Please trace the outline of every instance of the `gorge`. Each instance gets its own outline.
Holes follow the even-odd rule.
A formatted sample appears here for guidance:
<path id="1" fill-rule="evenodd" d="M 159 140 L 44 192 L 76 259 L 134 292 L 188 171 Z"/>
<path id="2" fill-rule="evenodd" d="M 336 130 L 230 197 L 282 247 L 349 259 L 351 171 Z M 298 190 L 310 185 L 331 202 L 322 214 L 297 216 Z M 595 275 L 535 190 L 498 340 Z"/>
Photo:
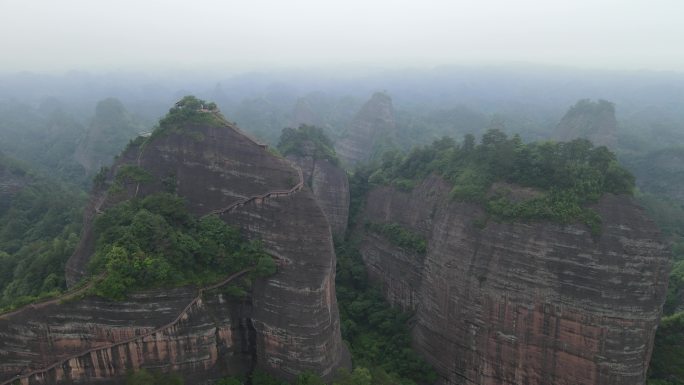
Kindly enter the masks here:
<path id="1" fill-rule="evenodd" d="M 335 282 L 336 257 L 333 241 L 358 248 L 369 276 L 390 304 L 413 314 L 409 322 L 412 347 L 437 371 L 439 384 L 532 385 L 644 384 L 667 285 L 671 256 L 657 228 L 621 183 L 629 178 L 617 167 L 612 153 L 579 140 L 559 148 L 527 146 L 492 129 L 483 137 L 480 144 L 442 140 L 403 157 L 385 158 L 361 178 L 366 190 L 358 192 L 340 163 L 357 164 L 379 156 L 374 152 L 396 128 L 390 97 L 376 93 L 353 121 L 348 136 L 337 143 L 340 159 L 322 130 L 307 126 L 284 130 L 277 151 L 251 138 L 204 101 L 184 97 L 150 136 L 138 137 L 99 175 L 85 211 L 80 242 L 66 264 L 66 280 L 74 292 L 48 302 L 33 304 L 0 316 L 0 384 L 122 383 L 127 372 L 144 368 L 180 374 L 187 382 L 201 384 L 226 376 L 245 376 L 257 369 L 290 381 L 307 372 L 332 382 L 338 370 L 351 367 L 351 357 L 342 337 Z M 251 278 L 244 296 L 231 295 L 227 288 L 249 276 L 253 265 L 207 284 L 163 285 L 135 291 L 119 302 L 100 297 L 88 289 L 99 280 L 91 265 L 101 237 L 96 220 L 123 203 L 162 193 L 177 194 L 195 219 L 216 216 L 224 224 L 238 228 L 246 240 L 257 241 L 278 266 L 275 275 Z M 584 172 L 607 185 L 586 193 L 592 198 L 574 200 L 538 186 L 542 183 L 561 185 L 559 180 L 524 183 L 502 181 L 508 167 L 547 150 L 553 164 L 567 162 Z M 568 209 L 563 218 L 548 215 L 547 207 Z M 16 183 L 15 176 L 5 184 L 10 191 Z M 588 158 L 571 158 L 585 152 Z M 592 161 L 604 167 L 595 171 Z"/>

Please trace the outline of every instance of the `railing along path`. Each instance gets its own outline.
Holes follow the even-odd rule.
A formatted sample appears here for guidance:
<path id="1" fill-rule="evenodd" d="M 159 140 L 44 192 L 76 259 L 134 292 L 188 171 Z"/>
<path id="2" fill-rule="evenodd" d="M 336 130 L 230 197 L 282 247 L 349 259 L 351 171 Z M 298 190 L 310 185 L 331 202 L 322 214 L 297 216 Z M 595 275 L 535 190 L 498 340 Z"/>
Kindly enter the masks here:
<path id="1" fill-rule="evenodd" d="M 137 336 L 128 339 L 89 349 L 58 361 L 44 368 L 38 369 L 25 373 L 21 373 L 2 383 L 0 385 L 11 385 L 16 381 L 40 374 L 45 374 L 51 370 L 70 361 L 94 352 L 113 348 L 131 343 L 151 336 L 173 327 L 181 321 L 188 312 L 200 299 L 204 292 L 218 288 L 243 275 L 253 268 L 248 268 L 235 273 L 218 283 L 199 289 L 197 295 L 172 322 Z M 236 208 L 241 207 L 253 201 L 292 195 L 302 189 L 304 182 L 303 174 L 301 168 L 286 160 L 298 172 L 299 182 L 289 190 L 274 190 L 258 195 L 242 199 L 226 207 L 212 211 L 207 215 L 228 213 Z M 85 292 L 104 276 L 103 274 L 90 282 L 85 286 L 66 293 L 56 298 L 35 304 L 30 304 L 18 309 L 0 315 L 0 320 L 29 309 L 34 310 L 72 298 Z M 263 148 L 266 146 L 238 129 L 231 123 L 227 121 L 219 114 L 214 114 L 230 128 L 241 134 L 253 143 Z M 137 166 L 140 167 L 146 142 L 142 144 L 136 160 Z M 104 194 L 102 199 L 96 203 L 95 213 L 101 213 L 100 208 L 105 199 Z M 140 182 L 136 185 L 135 197 L 139 192 Z"/>
<path id="2" fill-rule="evenodd" d="M 103 278 L 105 274 L 101 274 L 93 279 L 84 286 L 75 288 L 65 292 L 53 298 L 47 298 L 43 300 L 39 300 L 38 302 L 30 303 L 16 309 L 7 311 L 3 313 L 0 313 L 0 320 L 4 319 L 28 310 L 36 310 L 46 306 L 68 300 L 86 292 L 88 289 L 92 288 L 94 284 Z"/>
<path id="3" fill-rule="evenodd" d="M 99 351 L 107 350 L 138 341 L 164 331 L 175 326 L 187 315 L 189 311 L 201 298 L 204 292 L 218 288 L 254 269 L 248 268 L 235 273 L 218 283 L 199 289 L 197 294 L 192 300 L 173 321 L 162 326 L 151 330 L 139 335 L 120 341 L 92 348 L 60 360 L 47 367 L 19 374 L 4 382 L 0 383 L 0 385 L 10 385 L 19 380 L 41 374 L 45 374 L 51 370 L 59 366 L 67 363 L 71 360 Z"/>

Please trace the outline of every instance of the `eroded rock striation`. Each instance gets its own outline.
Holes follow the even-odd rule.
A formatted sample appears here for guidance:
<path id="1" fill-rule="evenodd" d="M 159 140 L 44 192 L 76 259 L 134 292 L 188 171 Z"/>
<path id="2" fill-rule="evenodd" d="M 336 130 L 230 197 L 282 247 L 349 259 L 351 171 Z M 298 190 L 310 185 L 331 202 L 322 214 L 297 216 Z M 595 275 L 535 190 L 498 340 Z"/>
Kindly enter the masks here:
<path id="1" fill-rule="evenodd" d="M 334 236 L 343 237 L 346 231 L 349 213 L 349 204 L 350 200 L 348 178 L 346 172 L 336 164 L 325 158 L 317 158 L 312 155 L 298 156 L 300 155 L 289 155 L 286 157 L 301 168 L 305 182 L 311 189 L 325 215 L 328 220 L 332 232 Z"/>
<path id="2" fill-rule="evenodd" d="M 335 257 L 330 227 L 313 194 L 303 183 L 299 170 L 285 159 L 273 155 L 217 114 L 220 124 L 190 124 L 155 134 L 148 140 L 135 142 L 120 156 L 106 177 L 111 180 L 124 165 L 138 166 L 153 176 L 147 183 L 125 182 L 121 192 L 113 193 L 104 187 L 96 188 L 84 216 L 84 230 L 80 244 L 66 266 L 68 282 L 73 285 L 87 275 L 87 267 L 94 250 L 93 220 L 97 215 L 123 199 L 172 189 L 185 199 L 190 210 L 196 215 L 216 214 L 226 222 L 240 227 L 246 237 L 262 240 L 267 251 L 280 261 L 278 271 L 273 277 L 256 281 L 248 298 L 238 301 L 215 290 L 202 293 L 191 287 L 139 293 L 123 302 L 110 302 L 93 297 L 26 309 L 0 318 L 0 383 L 16 378 L 31 384 L 80 383 L 119 383 L 126 371 L 143 367 L 180 372 L 191 384 L 226 375 L 244 374 L 257 367 L 284 378 L 293 378 L 304 370 L 311 370 L 329 380 L 338 367 L 349 366 L 349 355 L 341 341 L 334 282 Z"/>
<path id="3" fill-rule="evenodd" d="M 398 223 L 427 239 L 427 254 L 419 255 L 398 247 L 377 234 L 364 235 L 361 251 L 372 278 L 382 284 L 385 295 L 392 303 L 415 311 L 415 324 L 412 329 L 413 345 L 437 370 L 445 384 L 474 384 L 635 385 L 644 383 L 654 336 L 666 290 L 669 267 L 669 255 L 656 227 L 629 196 L 605 195 L 594 207 L 603 220 L 601 237 L 593 237 L 585 226 L 548 223 L 499 223 L 488 219 L 480 206 L 448 199 L 450 186 L 439 177 L 430 176 L 409 193 L 390 187 L 377 187 L 369 193 L 364 215 L 366 221 L 378 223 Z"/>

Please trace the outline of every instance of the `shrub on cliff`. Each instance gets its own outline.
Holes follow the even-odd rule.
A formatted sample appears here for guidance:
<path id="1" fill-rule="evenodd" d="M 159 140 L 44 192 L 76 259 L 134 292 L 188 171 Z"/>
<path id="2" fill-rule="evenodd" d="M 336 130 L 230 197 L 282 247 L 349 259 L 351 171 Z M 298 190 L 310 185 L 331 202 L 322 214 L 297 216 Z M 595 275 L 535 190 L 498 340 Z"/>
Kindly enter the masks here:
<path id="1" fill-rule="evenodd" d="M 109 209 L 95 221 L 96 252 L 90 266 L 93 272 L 106 272 L 105 277 L 96 284 L 95 293 L 107 298 L 122 299 L 131 289 L 192 283 L 203 284 L 256 264 L 260 277 L 274 273 L 271 257 L 265 254 L 259 243 L 247 241 L 240 236 L 238 229 L 228 226 L 215 216 L 196 219 L 187 212 L 183 199 L 170 193 L 159 193 L 142 198 L 134 198 Z"/>
<path id="2" fill-rule="evenodd" d="M 327 137 L 322 129 L 318 127 L 306 125 L 301 125 L 298 129 L 288 128 L 283 128 L 277 148 L 281 154 L 286 155 L 292 154 L 300 156 L 310 156 L 316 159 L 326 159 L 335 165 L 339 163 L 332 141 Z"/>
<path id="3" fill-rule="evenodd" d="M 197 125 L 220 125 L 224 124 L 215 103 L 202 100 L 192 96 L 185 96 L 170 109 L 166 116 L 161 119 L 158 126 L 153 131 L 149 139 L 160 136 L 172 131 L 176 131 L 180 130 L 195 140 L 202 140 L 203 138 L 192 131 L 188 130 L 188 126 Z"/>
<path id="4" fill-rule="evenodd" d="M 587 139 L 577 139 L 570 142 L 543 142 L 524 144 L 517 135 L 510 138 L 500 130 L 491 130 L 483 135 L 479 144 L 475 144 L 473 136 L 469 136 L 462 146 L 450 138 L 442 138 L 431 145 L 416 148 L 404 156 L 394 153 L 384 157 L 380 167 L 371 175 L 371 181 L 376 183 L 410 185 L 407 180 L 418 181 L 433 173 L 440 175 L 453 184 L 452 197 L 459 200 L 478 202 L 484 204 L 490 214 L 500 219 L 550 220 L 564 223 L 578 221 L 586 222 L 595 233 L 600 226 L 596 216 L 583 207 L 588 203 L 595 202 L 606 193 L 631 194 L 634 187 L 634 177 L 626 170 L 618 165 L 615 155 L 603 146 L 595 147 Z M 524 202 L 513 202 L 505 197 L 489 193 L 491 185 L 499 181 L 538 189 L 543 195 Z"/>
<path id="5" fill-rule="evenodd" d="M 365 228 L 369 231 L 381 235 L 386 238 L 392 243 L 398 246 L 422 255 L 426 253 L 427 249 L 427 242 L 423 237 L 407 229 L 396 223 L 377 223 L 367 222 Z"/>

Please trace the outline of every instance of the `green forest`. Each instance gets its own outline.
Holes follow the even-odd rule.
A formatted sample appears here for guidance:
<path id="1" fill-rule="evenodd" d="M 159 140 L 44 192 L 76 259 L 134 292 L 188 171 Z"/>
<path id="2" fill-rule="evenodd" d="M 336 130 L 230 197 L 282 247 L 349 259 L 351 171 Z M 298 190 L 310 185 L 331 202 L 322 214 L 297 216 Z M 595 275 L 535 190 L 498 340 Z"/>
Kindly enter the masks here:
<path id="1" fill-rule="evenodd" d="M 428 146 L 417 147 L 405 155 L 398 152 L 386 152 L 379 166 L 368 178 L 371 183 L 392 185 L 402 189 L 411 189 L 421 180 L 431 174 L 440 175 L 454 186 L 450 195 L 455 199 L 483 204 L 491 218 L 498 220 L 548 220 L 561 223 L 582 222 L 588 225 L 594 235 L 600 235 L 601 218 L 592 210 L 585 207 L 587 203 L 596 202 L 604 193 L 631 194 L 634 188 L 634 177 L 618 164 L 616 156 L 605 147 L 594 147 L 589 140 L 577 139 L 570 142 L 536 142 L 525 144 L 517 135 L 510 138 L 503 132 L 495 129 L 486 132 L 477 144 L 473 135 L 466 135 L 462 144 L 457 144 L 453 139 L 445 137 Z M 535 188 L 540 192 L 537 197 L 518 202 L 508 199 L 506 188 L 492 189 L 493 182 L 506 182 L 514 185 Z"/>
<path id="2" fill-rule="evenodd" d="M 541 141 L 528 143 L 499 129 L 487 129 L 479 139 L 468 133 L 461 142 L 447 137 L 407 151 L 388 150 L 374 163 L 359 166 L 349 174 L 351 199 L 348 239 L 336 239 L 337 268 L 336 283 L 342 335 L 352 354 L 354 370 L 337 372 L 332 383 L 340 385 L 383 384 L 424 385 L 434 383 L 438 375 L 411 347 L 408 323 L 412 315 L 389 305 L 378 288 L 369 281 L 357 246 L 359 232 L 370 232 L 422 257 L 429 250 L 426 239 L 396 223 L 359 223 L 366 193 L 372 186 L 389 185 L 408 192 L 430 175 L 439 175 L 452 185 L 450 199 L 481 205 L 492 221 L 547 221 L 586 224 L 594 236 L 601 236 L 601 217 L 588 207 L 606 194 L 630 194 L 640 201 L 662 228 L 664 236 L 672 243 L 673 266 L 661 325 L 657 332 L 649 376 L 651 385 L 684 385 L 684 241 L 684 207 L 675 195 L 680 176 L 677 169 L 659 169 L 650 176 L 656 181 L 647 189 L 635 188 L 635 178 L 621 163 L 640 175 L 649 174 L 649 165 L 681 156 L 681 149 L 655 150 L 649 154 L 616 156 L 614 152 L 582 138 L 567 142 Z M 228 226 L 216 216 L 197 218 L 190 214 L 183 199 L 171 190 L 123 201 L 105 211 L 95 220 L 96 250 L 89 273 L 98 278 L 91 293 L 113 300 L 122 300 L 133 291 L 182 285 L 207 285 L 243 268 L 253 269 L 252 277 L 267 277 L 276 271 L 275 263 L 259 242 L 243 239 L 238 228 Z M 71 160 L 41 168 L 0 154 L 0 312 L 64 292 L 64 265 L 79 241 L 83 208 L 87 200 L 82 172 Z M 191 140 L 203 140 L 194 132 L 182 130 L 187 125 L 224 124 L 216 105 L 193 97 L 184 97 L 160 121 L 150 138 L 138 137 L 130 146 L 143 146 L 146 141 L 173 132 L 186 133 Z M 313 156 L 339 165 L 333 144 L 324 129 L 311 125 L 283 129 L 277 148 L 281 155 Z M 108 187 L 111 194 L 123 193 L 126 183 L 151 181 L 151 175 L 139 166 L 123 165 L 112 180 L 106 181 L 107 169 L 95 177 L 95 185 Z M 143 370 L 128 375 L 128 384 L 183 384 L 182 377 Z M 125 115 L 129 131 L 138 128 L 113 100 L 102 103 L 99 115 L 92 124 L 106 125 Z M 281 385 L 285 382 L 257 370 L 247 378 L 224 378 L 219 384 Z M 306 371 L 292 382 L 299 385 L 324 383 L 318 376 Z M 532 198 L 514 200 L 512 190 L 521 186 L 533 190 Z M 245 299 L 247 288 L 229 286 L 223 292 Z M 577 104 L 568 114 L 587 113 L 577 108 L 594 108 L 595 103 Z M 57 159 L 69 150 L 61 147 L 43 155 Z M 40 148 L 24 143 L 25 147 L 39 154 Z M 99 151 L 112 144 L 98 141 Z M 117 143 L 127 136 L 118 132 Z"/>
<path id="3" fill-rule="evenodd" d="M 205 285 L 248 267 L 257 266 L 257 275 L 266 276 L 275 272 L 275 262 L 263 250 L 259 242 L 244 240 L 238 229 L 228 226 L 216 216 L 212 215 L 198 219 L 188 213 L 183 199 L 170 193 L 156 193 L 143 198 L 134 198 L 109 209 L 95 221 L 95 232 L 97 236 L 96 251 L 90 267 L 93 274 L 103 274 L 104 278 L 96 283 L 95 293 L 103 297 L 118 300 L 124 298 L 129 291 L 159 286 L 176 286 L 190 284 Z"/>
<path id="4" fill-rule="evenodd" d="M 85 194 L 70 186 L 65 185 L 31 170 L 27 165 L 0 154 L 0 178 L 4 181 L 0 188 L 0 310 L 7 310 L 42 298 L 56 295 L 65 289 L 64 268 L 66 261 L 73 252 L 78 242 L 81 228 L 81 211 L 86 199 Z"/>
<path id="5" fill-rule="evenodd" d="M 277 146 L 278 151 L 283 155 L 311 156 L 315 159 L 326 159 L 337 165 L 339 161 L 335 152 L 334 145 L 321 128 L 314 126 L 306 125 L 302 125 L 296 129 L 290 128 L 284 128 Z"/>

